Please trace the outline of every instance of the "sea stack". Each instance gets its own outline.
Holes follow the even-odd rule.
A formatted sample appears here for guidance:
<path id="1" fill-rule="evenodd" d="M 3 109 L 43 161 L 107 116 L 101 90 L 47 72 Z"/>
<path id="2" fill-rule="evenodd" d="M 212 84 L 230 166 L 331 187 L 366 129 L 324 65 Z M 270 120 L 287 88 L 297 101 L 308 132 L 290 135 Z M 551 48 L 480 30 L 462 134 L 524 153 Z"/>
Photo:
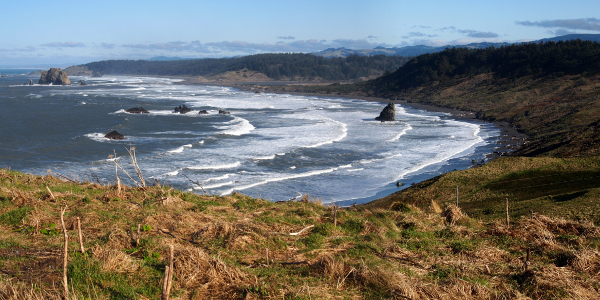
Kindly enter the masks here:
<path id="1" fill-rule="evenodd" d="M 395 121 L 395 107 L 394 103 L 389 103 L 382 111 L 379 116 L 374 119 L 377 120 L 378 120 L 382 122 L 389 121 Z"/>
<path id="2" fill-rule="evenodd" d="M 71 83 L 66 72 L 60 70 L 62 69 L 58 68 L 50 68 L 50 70 L 48 71 L 43 71 L 40 78 L 38 84 L 43 84 L 64 85 L 70 85 Z"/>
<path id="3" fill-rule="evenodd" d="M 116 131 L 114 131 L 105 135 L 105 138 L 109 139 L 118 140 L 122 140 L 126 138 L 121 134 Z"/>

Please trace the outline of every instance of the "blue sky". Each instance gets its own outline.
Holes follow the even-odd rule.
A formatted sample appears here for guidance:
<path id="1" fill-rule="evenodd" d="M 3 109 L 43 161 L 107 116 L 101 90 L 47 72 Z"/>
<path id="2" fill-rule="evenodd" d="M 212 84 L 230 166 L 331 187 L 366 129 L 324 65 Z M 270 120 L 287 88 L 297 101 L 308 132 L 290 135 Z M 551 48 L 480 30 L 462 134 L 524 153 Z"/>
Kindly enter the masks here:
<path id="1" fill-rule="evenodd" d="M 287 1 L 254 0 L 250 1 L 187 1 L 179 0 L 111 1 L 45 1 L 32 0 L 24 2 L 4 0 L 0 8 L 0 66 L 26 66 L 54 64 L 62 66 L 109 59 L 144 59 L 156 56 L 203 57 L 219 57 L 270 52 L 313 52 L 332 47 L 365 48 L 417 45 L 458 45 L 484 41 L 503 42 L 527 41 L 571 33 L 600 33 L 600 1 L 579 0 L 575 1 L 514 1 L 510 0 L 500 1 L 390 1 L 386 0 L 354 1 L 321 0 Z"/>

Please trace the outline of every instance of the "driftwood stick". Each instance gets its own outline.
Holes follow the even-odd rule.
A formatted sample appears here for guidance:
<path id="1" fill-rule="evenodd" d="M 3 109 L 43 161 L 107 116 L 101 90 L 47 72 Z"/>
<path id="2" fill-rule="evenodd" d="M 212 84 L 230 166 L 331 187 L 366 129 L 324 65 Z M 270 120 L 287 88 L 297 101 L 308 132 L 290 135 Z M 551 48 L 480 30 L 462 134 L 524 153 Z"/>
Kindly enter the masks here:
<path id="1" fill-rule="evenodd" d="M 268 267 L 269 265 L 269 250 L 270 249 L 266 248 L 266 263 Z"/>
<path id="2" fill-rule="evenodd" d="M 506 222 L 507 228 L 510 228 L 509 210 L 509 208 L 508 197 L 507 199 L 506 197 Z"/>
<path id="3" fill-rule="evenodd" d="M 168 285 L 169 273 L 169 266 L 165 266 L 165 271 L 163 281 L 162 293 L 161 300 L 168 300 L 169 295 L 168 294 L 167 289 Z"/>
<path id="4" fill-rule="evenodd" d="M 79 239 L 80 249 L 81 253 L 84 253 L 85 251 L 83 244 L 82 230 L 81 229 L 80 217 L 77 217 L 78 235 Z"/>
<path id="5" fill-rule="evenodd" d="M 161 299 L 164 300 L 168 300 L 169 298 L 170 290 L 172 285 L 173 269 L 173 263 L 174 249 L 173 245 L 169 245 L 169 266 L 165 268 L 165 280 L 163 284 L 163 291 Z"/>
<path id="6" fill-rule="evenodd" d="M 295 233 L 289 233 L 289 235 L 294 236 L 296 236 L 313 227 L 314 227 L 314 225 L 310 225 L 301 230 Z"/>
<path id="7" fill-rule="evenodd" d="M 52 200 L 56 201 L 56 199 L 51 191 L 47 185 L 46 188 L 49 193 Z"/>
<path id="8" fill-rule="evenodd" d="M 67 208 L 67 205 L 65 205 L 61 212 L 60 218 L 64 236 L 63 267 L 63 281 L 64 293 L 65 299 L 69 299 L 69 293 L 67 277 L 68 259 L 68 236 L 66 228 L 64 221 L 64 214 Z"/>

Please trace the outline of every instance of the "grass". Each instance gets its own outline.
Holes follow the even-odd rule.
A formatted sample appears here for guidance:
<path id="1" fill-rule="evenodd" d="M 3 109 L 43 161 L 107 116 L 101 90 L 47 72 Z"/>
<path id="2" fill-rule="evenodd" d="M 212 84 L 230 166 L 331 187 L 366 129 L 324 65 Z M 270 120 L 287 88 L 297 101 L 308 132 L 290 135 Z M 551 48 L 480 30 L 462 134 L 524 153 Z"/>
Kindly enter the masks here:
<path id="1" fill-rule="evenodd" d="M 67 182 L 51 176 L 36 176 L 0 169 L 0 231 L 0 299 L 61 299 L 61 277 L 62 229 L 58 225 L 61 206 L 68 205 L 65 220 L 70 239 L 68 277 L 74 299 L 159 299 L 169 244 L 175 247 L 172 299 L 272 299 L 379 299 L 408 297 L 412 299 L 505 299 L 526 296 L 536 299 L 567 298 L 581 299 L 597 293 L 600 286 L 600 229 L 588 222 L 530 213 L 516 216 L 510 229 L 503 225 L 501 213 L 466 217 L 454 210 L 452 223 L 430 204 L 419 206 L 420 201 L 339 209 L 337 216 L 338 226 L 333 226 L 333 211 L 316 200 L 276 203 L 235 193 L 229 196 L 200 196 L 162 187 L 126 188 L 118 195 L 115 186 Z M 455 181 L 479 183 L 464 191 L 474 199 L 480 199 L 480 193 L 490 190 L 499 182 L 538 175 L 499 160 L 503 170 L 472 169 L 480 173 L 465 177 L 469 170 L 447 174 L 428 184 L 421 192 L 439 196 L 436 201 L 444 199 L 444 192 L 427 190 L 433 186 L 454 185 Z M 588 171 L 591 162 L 545 159 L 526 163 L 537 166 L 541 172 L 553 172 L 579 164 L 573 179 Z M 565 203 L 594 195 L 594 187 L 584 194 L 565 193 L 551 196 L 555 203 Z M 81 217 L 86 253 L 79 254 L 75 222 L 76 217 Z M 137 223 L 142 225 L 140 243 L 137 247 L 127 232 L 137 228 Z M 528 248 L 532 250 L 532 261 L 528 271 L 524 271 L 522 258 Z M 53 191 L 57 201 L 52 203 L 45 186 Z M 288 235 L 309 226 L 313 227 L 296 236 Z M 269 248 L 269 262 L 265 259 Z"/>
<path id="2" fill-rule="evenodd" d="M 508 198 L 511 219 L 538 213 L 551 216 L 593 221 L 598 224 L 600 220 L 600 157 L 590 157 L 565 158 L 531 157 L 506 157 L 494 160 L 480 167 L 444 174 L 365 205 L 364 208 L 396 208 L 400 203 L 415 205 L 422 208 L 430 207 L 432 201 L 443 204 L 456 203 L 456 185 L 460 186 L 459 205 L 462 210 L 475 219 L 490 220 L 505 218 L 506 210 L 506 199 Z"/>

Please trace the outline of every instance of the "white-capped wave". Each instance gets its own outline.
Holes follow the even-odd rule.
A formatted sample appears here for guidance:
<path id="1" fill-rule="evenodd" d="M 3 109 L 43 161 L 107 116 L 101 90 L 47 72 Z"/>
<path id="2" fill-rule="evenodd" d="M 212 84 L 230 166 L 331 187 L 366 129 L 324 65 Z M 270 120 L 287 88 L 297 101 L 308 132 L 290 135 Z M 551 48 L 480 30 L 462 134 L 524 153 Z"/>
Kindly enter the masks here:
<path id="1" fill-rule="evenodd" d="M 234 163 L 228 164 L 218 165 L 206 166 L 202 166 L 186 167 L 183 169 L 194 170 L 210 170 L 225 169 L 229 169 L 238 167 L 242 164 L 239 161 Z"/>
<path id="2" fill-rule="evenodd" d="M 269 156 L 255 157 L 252 159 L 256 160 L 270 160 L 275 159 L 276 155 L 274 154 Z"/>
<path id="3" fill-rule="evenodd" d="M 316 170 L 310 171 L 302 173 L 294 174 L 286 176 L 271 178 L 258 182 L 243 186 L 232 189 L 221 194 L 225 195 L 229 194 L 235 190 L 243 190 L 262 185 L 273 182 L 276 182 L 288 180 L 319 175 L 336 171 L 339 168 L 328 168 L 330 169 Z"/>
<path id="4" fill-rule="evenodd" d="M 182 153 L 184 149 L 184 146 L 183 146 L 176 148 L 177 149 L 167 151 L 167 153 Z"/>
<path id="5" fill-rule="evenodd" d="M 334 120 L 329 120 L 329 121 L 334 123 L 341 127 L 341 131 L 339 135 L 336 137 L 330 140 L 322 142 L 307 146 L 304 146 L 304 148 L 314 148 L 322 146 L 327 144 L 331 144 L 335 142 L 338 142 L 344 139 L 347 135 L 347 124 Z"/>
<path id="6" fill-rule="evenodd" d="M 358 168 L 356 169 L 352 169 L 346 170 L 349 172 L 354 172 L 364 170 L 364 168 Z"/>
<path id="7" fill-rule="evenodd" d="M 229 185 L 231 185 L 235 182 L 231 181 L 227 181 L 229 182 L 215 183 L 217 184 L 203 186 L 204 189 L 213 189 Z"/>
<path id="8" fill-rule="evenodd" d="M 402 136 L 406 134 L 406 132 L 414 128 L 411 126 L 407 124 L 407 127 L 402 130 L 402 131 L 392 138 L 393 139 L 388 140 L 388 142 L 391 142 L 399 140 Z"/>
<path id="9" fill-rule="evenodd" d="M 222 134 L 238 136 L 250 133 L 251 131 L 255 129 L 255 127 L 247 120 L 243 118 L 238 117 L 234 117 L 234 120 L 228 122 L 226 123 L 231 123 L 236 122 L 232 125 L 222 126 L 215 126 L 215 128 L 220 129 L 224 129 L 224 131 L 220 133 Z"/>
<path id="10" fill-rule="evenodd" d="M 226 179 L 235 174 L 225 174 L 225 175 L 217 177 L 211 178 L 209 178 L 203 181 L 203 182 L 218 181 Z"/>
<path id="11" fill-rule="evenodd" d="M 107 134 L 101 133 L 88 133 L 90 134 L 85 134 L 84 136 L 91 139 L 95 141 L 105 142 L 106 141 L 115 141 L 105 138 L 105 135 Z"/>
<path id="12" fill-rule="evenodd" d="M 174 170 L 176 171 L 169 172 L 162 175 L 163 176 L 175 176 L 179 174 L 179 170 Z"/>

